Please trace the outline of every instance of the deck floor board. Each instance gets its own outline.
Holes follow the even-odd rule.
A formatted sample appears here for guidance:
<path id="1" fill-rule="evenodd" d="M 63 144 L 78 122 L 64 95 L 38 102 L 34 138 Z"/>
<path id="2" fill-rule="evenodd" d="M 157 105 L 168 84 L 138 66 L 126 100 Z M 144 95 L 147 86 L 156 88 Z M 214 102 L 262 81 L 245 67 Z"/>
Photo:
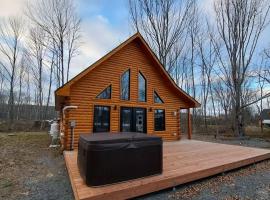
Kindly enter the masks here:
<path id="1" fill-rule="evenodd" d="M 165 142 L 163 149 L 163 173 L 160 175 L 143 178 L 120 183 L 96 188 L 86 186 L 80 176 L 77 165 L 77 151 L 65 151 L 64 156 L 72 187 L 74 194 L 75 200 L 87 200 L 110 199 L 122 199 L 131 198 L 178 185 L 203 178 L 230 170 L 264 160 L 270 158 L 270 150 L 230 145 L 205 142 L 193 140 L 183 140 L 175 142 Z"/>

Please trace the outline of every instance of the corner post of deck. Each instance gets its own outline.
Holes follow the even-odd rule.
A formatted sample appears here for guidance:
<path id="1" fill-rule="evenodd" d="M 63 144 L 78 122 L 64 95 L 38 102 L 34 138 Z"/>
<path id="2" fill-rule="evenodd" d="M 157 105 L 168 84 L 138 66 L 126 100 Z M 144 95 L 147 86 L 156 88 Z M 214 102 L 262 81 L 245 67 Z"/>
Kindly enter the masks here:
<path id="1" fill-rule="evenodd" d="M 190 108 L 188 108 L 188 139 L 191 139 L 192 137 L 192 123 L 191 119 Z"/>

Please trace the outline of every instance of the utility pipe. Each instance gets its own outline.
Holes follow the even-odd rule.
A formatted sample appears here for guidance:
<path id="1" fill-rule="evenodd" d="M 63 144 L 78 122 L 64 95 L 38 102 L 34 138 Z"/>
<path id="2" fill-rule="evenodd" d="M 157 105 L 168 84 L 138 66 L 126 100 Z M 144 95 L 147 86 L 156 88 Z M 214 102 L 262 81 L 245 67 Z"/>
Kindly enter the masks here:
<path id="1" fill-rule="evenodd" d="M 66 106 L 62 109 L 63 115 L 64 116 L 65 112 L 64 114 L 65 110 L 70 109 L 77 109 L 79 107 L 77 106 Z"/>
<path id="2" fill-rule="evenodd" d="M 63 121 L 62 125 L 63 127 L 63 124 L 65 120 L 65 111 L 71 109 L 77 109 L 78 107 L 79 106 L 75 106 L 69 105 L 71 106 L 65 106 L 62 110 L 62 117 Z M 61 137 L 64 137 L 64 133 L 62 133 L 63 129 L 63 128 L 62 126 L 61 128 Z M 72 143 L 74 142 L 72 141 L 71 141 Z M 73 136 L 72 139 L 73 141 Z"/>

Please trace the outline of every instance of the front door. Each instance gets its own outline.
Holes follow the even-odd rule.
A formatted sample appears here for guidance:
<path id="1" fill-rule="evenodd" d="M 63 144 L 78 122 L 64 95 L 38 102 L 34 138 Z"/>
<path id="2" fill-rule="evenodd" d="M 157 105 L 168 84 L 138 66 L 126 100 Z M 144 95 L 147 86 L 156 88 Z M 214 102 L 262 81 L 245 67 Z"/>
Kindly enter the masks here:
<path id="1" fill-rule="evenodd" d="M 137 132 L 146 133 L 146 109 L 144 108 L 125 107 L 124 107 L 121 107 L 120 122 L 120 128 L 121 132 Z"/>

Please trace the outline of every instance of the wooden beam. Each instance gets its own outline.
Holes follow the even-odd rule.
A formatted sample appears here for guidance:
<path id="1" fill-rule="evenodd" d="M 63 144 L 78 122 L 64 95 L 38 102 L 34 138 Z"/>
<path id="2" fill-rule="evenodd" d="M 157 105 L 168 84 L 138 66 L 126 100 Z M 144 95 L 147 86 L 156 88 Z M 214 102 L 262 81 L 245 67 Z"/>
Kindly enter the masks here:
<path id="1" fill-rule="evenodd" d="M 177 131 L 178 139 L 179 141 L 181 138 L 181 121 L 180 117 L 181 113 L 181 109 L 177 109 L 177 125 L 178 133 Z"/>
<path id="2" fill-rule="evenodd" d="M 190 111 L 190 108 L 188 108 L 188 139 L 191 139 L 192 137 L 192 123 Z"/>

